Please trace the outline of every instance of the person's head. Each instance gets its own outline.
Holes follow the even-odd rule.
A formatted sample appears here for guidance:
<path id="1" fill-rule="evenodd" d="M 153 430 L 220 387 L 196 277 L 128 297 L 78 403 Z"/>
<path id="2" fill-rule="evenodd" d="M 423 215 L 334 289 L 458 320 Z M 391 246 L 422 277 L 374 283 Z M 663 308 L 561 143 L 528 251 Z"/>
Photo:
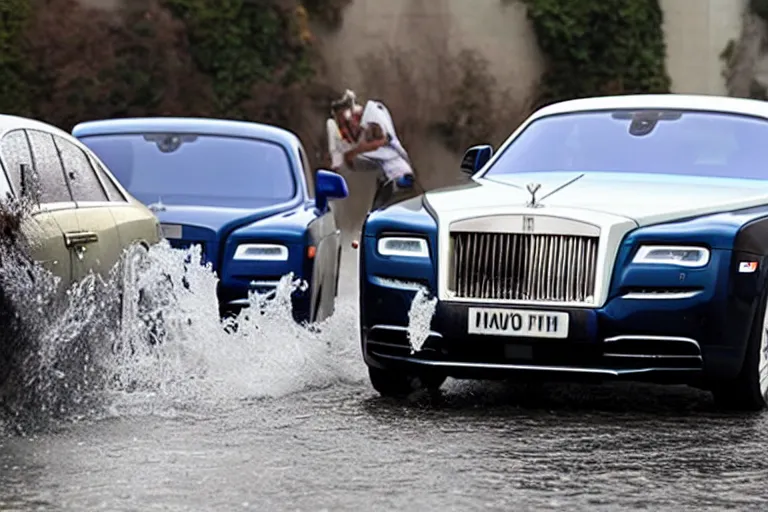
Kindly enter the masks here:
<path id="1" fill-rule="evenodd" d="M 331 112 L 336 122 L 344 137 L 350 139 L 356 139 L 359 133 L 361 120 L 363 109 L 357 102 L 355 93 L 351 90 L 347 89 L 342 97 L 336 100 L 331 103 Z"/>

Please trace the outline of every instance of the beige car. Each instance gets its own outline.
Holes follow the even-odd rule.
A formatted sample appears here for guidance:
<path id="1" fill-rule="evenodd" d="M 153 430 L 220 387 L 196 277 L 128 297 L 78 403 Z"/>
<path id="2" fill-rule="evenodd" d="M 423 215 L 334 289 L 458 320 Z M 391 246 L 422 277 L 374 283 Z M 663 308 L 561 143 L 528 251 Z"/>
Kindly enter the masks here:
<path id="1" fill-rule="evenodd" d="M 0 198 L 28 198 L 32 203 L 31 220 L 24 223 L 21 230 L 33 243 L 30 256 L 60 278 L 63 290 L 92 271 L 105 277 L 118 261 L 125 249 L 137 244 L 148 247 L 160 240 L 159 222 L 152 212 L 128 194 L 94 153 L 69 134 L 48 124 L 20 117 L 0 115 L 0 161 L 2 168 L 0 175 Z"/>

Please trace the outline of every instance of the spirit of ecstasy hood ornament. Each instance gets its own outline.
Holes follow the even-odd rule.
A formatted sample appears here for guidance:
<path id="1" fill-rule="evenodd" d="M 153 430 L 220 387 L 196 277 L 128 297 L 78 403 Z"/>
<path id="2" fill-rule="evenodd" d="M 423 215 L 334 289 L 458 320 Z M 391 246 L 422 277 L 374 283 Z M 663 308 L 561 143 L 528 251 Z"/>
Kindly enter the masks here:
<path id="1" fill-rule="evenodd" d="M 541 185 L 540 183 L 529 183 L 526 188 L 531 195 L 531 199 L 526 205 L 527 207 L 531 207 L 533 208 L 542 206 L 536 202 L 536 192 L 540 189 Z"/>
<path id="2" fill-rule="evenodd" d="M 543 205 L 539 202 L 570 185 L 586 175 L 583 173 L 550 191 L 537 201 L 536 194 L 541 187 L 541 183 L 529 183 L 526 187 L 531 196 L 531 200 L 526 205 L 527 207 L 536 208 L 543 207 Z"/>

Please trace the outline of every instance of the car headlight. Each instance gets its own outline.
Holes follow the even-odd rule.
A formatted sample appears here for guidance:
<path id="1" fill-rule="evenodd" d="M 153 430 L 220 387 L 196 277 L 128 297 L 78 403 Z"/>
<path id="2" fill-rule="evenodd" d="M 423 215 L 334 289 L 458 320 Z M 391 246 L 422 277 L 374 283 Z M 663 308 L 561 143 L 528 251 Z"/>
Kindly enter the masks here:
<path id="1" fill-rule="evenodd" d="M 288 248 L 282 245 L 272 244 L 242 244 L 237 247 L 234 257 L 235 260 L 270 261 L 287 261 L 289 253 Z"/>
<path id="2" fill-rule="evenodd" d="M 687 267 L 703 267 L 709 262 L 710 256 L 710 251 L 704 247 L 684 246 L 641 246 L 633 259 L 633 263 L 650 264 L 666 264 Z"/>
<path id="3" fill-rule="evenodd" d="M 378 253 L 384 256 L 397 256 L 416 257 L 429 258 L 429 251 L 427 242 L 425 239 L 414 237 L 383 237 L 378 240 Z"/>

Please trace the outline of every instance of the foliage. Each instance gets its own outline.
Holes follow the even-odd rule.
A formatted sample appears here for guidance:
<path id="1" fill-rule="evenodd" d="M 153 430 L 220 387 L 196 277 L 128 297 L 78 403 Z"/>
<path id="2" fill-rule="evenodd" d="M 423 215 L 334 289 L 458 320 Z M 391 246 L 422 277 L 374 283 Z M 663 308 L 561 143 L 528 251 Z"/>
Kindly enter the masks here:
<path id="1" fill-rule="evenodd" d="M 763 20 L 768 22 L 768 0 L 750 0 L 749 4 L 749 8 L 752 12 Z"/>
<path id="2" fill-rule="evenodd" d="M 23 115 L 29 113 L 31 94 L 29 86 L 25 83 L 28 76 L 27 61 L 24 54 L 24 40 L 23 35 L 29 22 L 32 12 L 29 0 L 3 0 L 0 4 L 0 111 L 13 111 Z"/>
<path id="3" fill-rule="evenodd" d="M 658 0 L 524 0 L 539 44 L 548 61 L 548 68 L 544 75 L 539 101 L 545 103 L 566 99 L 608 94 L 668 92 L 671 82 L 665 68 L 666 48 L 662 26 L 662 12 Z"/>
<path id="4" fill-rule="evenodd" d="M 395 121 L 398 134 L 406 147 L 417 151 L 424 145 L 426 136 L 437 134 L 449 150 L 460 153 L 472 145 L 482 143 L 500 143 L 530 112 L 530 102 L 514 97 L 510 91 L 499 86 L 490 70 L 490 63 L 477 51 L 465 48 L 455 53 L 444 53 L 429 55 L 428 60 L 409 51 L 401 49 L 387 48 L 360 59 L 361 76 L 365 77 L 362 88 L 368 97 L 383 100 L 387 105 Z"/>
<path id="5" fill-rule="evenodd" d="M 274 84 L 287 87 L 305 81 L 313 76 L 311 37 L 307 24 L 306 11 L 299 3 L 284 1 L 248 2 L 244 0 L 163 0 L 164 5 L 186 25 L 191 55 L 198 69 L 211 79 L 216 99 L 216 110 L 223 116 L 237 118 L 247 117 L 241 104 L 252 97 L 254 84 Z"/>
<path id="6" fill-rule="evenodd" d="M 331 27 L 338 28 L 343 21 L 342 16 L 344 8 L 350 4 L 353 0 L 303 0 L 303 4 L 310 16 L 317 20 L 322 22 Z"/>
<path id="7" fill-rule="evenodd" d="M 47 93 L 35 97 L 34 116 L 68 130 L 80 121 L 97 118 L 194 113 L 204 115 L 212 112 L 209 106 L 211 96 L 205 78 L 198 73 L 188 56 L 184 35 L 184 27 L 154 1 L 134 4 L 115 13 L 84 8 L 77 0 L 48 0 L 46 8 L 39 10 L 31 26 L 27 52 L 29 60 L 34 63 L 34 78 L 39 87 Z"/>
<path id="8" fill-rule="evenodd" d="M 510 91 L 500 89 L 495 78 L 490 71 L 490 63 L 476 51 L 464 49 L 460 52 L 451 64 L 456 81 L 449 87 L 443 116 L 436 126 L 451 150 L 462 152 L 472 145 L 483 143 L 501 143 L 524 119 L 530 112 L 530 102 L 513 99 Z"/>

